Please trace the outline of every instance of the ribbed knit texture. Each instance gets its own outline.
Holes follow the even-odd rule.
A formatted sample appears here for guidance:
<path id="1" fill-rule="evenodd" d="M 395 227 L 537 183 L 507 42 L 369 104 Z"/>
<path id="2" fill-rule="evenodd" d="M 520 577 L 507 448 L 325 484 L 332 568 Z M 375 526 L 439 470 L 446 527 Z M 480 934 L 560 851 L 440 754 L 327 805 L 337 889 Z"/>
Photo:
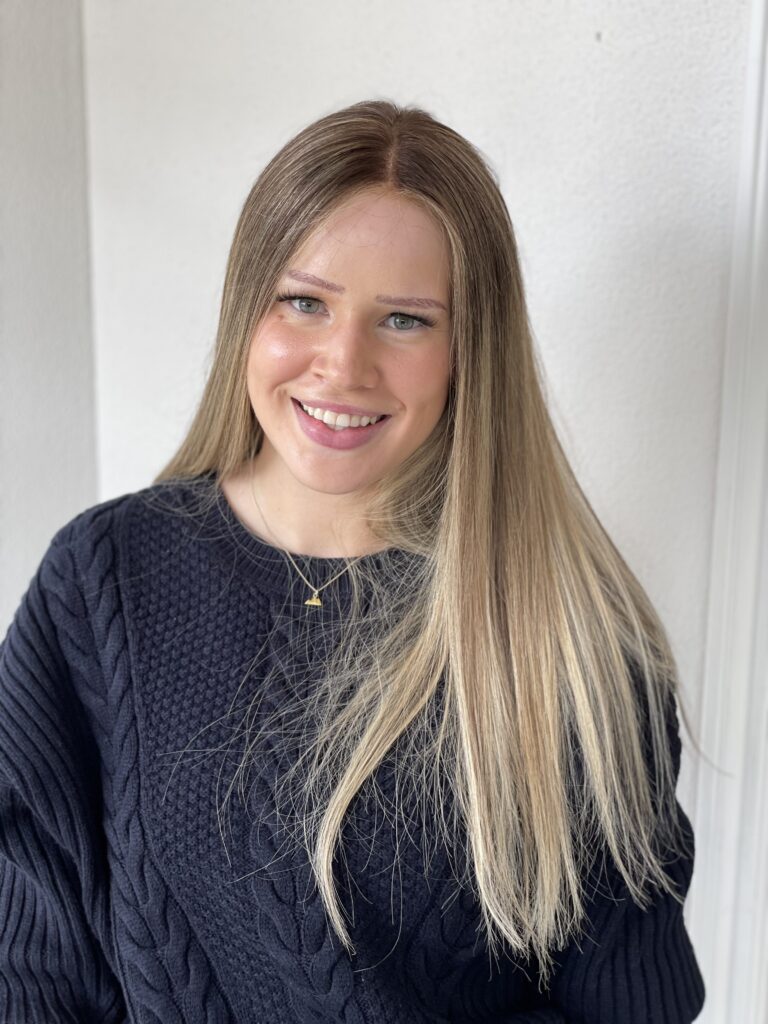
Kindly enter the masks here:
<path id="1" fill-rule="evenodd" d="M 336 875 L 358 955 L 350 958 L 330 929 L 306 859 L 275 827 L 274 789 L 290 747 L 266 741 L 248 779 L 247 805 L 235 794 L 221 828 L 217 811 L 238 760 L 239 718 L 229 712 L 260 694 L 260 713 L 281 708 L 306 688 L 313 655 L 348 596 L 345 575 L 323 592 L 324 609 L 305 608 L 306 587 L 280 553 L 248 532 L 218 490 L 218 503 L 204 514 L 191 514 L 195 488 L 187 484 L 129 494 L 86 510 L 55 534 L 0 649 L 0 1023 L 9 1024 L 140 1022 L 144 1024 L 236 1024 L 476 1022 L 547 1024 L 689 1024 L 703 1006 L 704 986 L 677 901 L 663 894 L 643 913 L 610 869 L 590 904 L 588 933 L 561 952 L 548 994 L 540 994 L 529 962 L 490 959 L 481 939 L 479 908 L 470 890 L 457 884 L 447 850 L 425 863 L 419 842 L 361 793 L 343 830 L 344 868 Z M 319 585 L 343 564 L 337 560 L 304 559 L 304 572 Z M 375 778 L 384 800 L 394 800 L 395 775 L 386 761 Z M 687 893 L 693 865 L 688 859 L 669 868 Z M 261 685 L 276 663 L 283 667 L 282 681 Z M 679 737 L 671 735 L 679 768 Z M 155 508 L 159 497 L 174 510 Z M 214 485 L 210 475 L 194 483 Z"/>

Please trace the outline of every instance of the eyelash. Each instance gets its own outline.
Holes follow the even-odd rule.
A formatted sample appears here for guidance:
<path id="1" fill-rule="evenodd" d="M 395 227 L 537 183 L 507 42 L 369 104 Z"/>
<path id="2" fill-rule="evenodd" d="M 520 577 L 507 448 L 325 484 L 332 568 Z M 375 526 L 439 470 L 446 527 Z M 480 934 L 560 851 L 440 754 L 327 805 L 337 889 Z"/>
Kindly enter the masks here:
<path id="1" fill-rule="evenodd" d="M 426 316 L 419 316 L 398 311 L 389 314 L 389 317 L 394 316 L 401 316 L 415 321 L 426 327 L 432 328 L 436 326 L 436 321 L 430 317 Z M 304 299 L 315 302 L 322 302 L 322 300 L 309 295 L 289 294 L 279 294 L 275 297 L 277 302 L 284 302 L 292 300 Z M 410 333 L 406 330 L 401 330 L 397 333 Z"/>

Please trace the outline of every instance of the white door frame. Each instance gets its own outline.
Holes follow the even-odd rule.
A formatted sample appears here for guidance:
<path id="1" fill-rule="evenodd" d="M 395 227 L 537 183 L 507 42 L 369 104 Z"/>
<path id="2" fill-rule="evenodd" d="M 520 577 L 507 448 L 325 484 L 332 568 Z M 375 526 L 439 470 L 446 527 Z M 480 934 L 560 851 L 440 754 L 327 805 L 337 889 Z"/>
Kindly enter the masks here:
<path id="1" fill-rule="evenodd" d="M 695 791 L 696 860 L 690 902 L 690 931 L 707 989 L 701 1024 L 768 1024 L 768 182 L 768 0 L 753 0 L 743 127 L 734 226 L 727 331 L 724 350 L 721 423 L 713 533 L 706 650 L 699 733 L 703 750 L 720 771 L 699 760 Z"/>

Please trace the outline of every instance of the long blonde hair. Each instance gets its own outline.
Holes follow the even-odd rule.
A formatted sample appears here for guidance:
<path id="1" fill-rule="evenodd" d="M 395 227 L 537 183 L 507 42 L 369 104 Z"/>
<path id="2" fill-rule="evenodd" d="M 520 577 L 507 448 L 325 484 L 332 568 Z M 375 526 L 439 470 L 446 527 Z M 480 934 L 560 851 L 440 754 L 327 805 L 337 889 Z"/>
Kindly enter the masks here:
<path id="1" fill-rule="evenodd" d="M 674 793 L 680 758 L 676 706 L 693 734 L 677 691 L 677 670 L 665 631 L 642 587 L 600 524 L 566 459 L 548 414 L 528 316 L 512 224 L 492 170 L 471 143 L 421 109 L 372 100 L 358 103 L 311 123 L 284 146 L 263 170 L 244 204 L 229 256 L 213 364 L 196 415 L 178 451 L 154 481 L 159 484 L 212 472 L 220 479 L 257 454 L 263 435 L 246 394 L 246 358 L 251 335 L 274 301 L 276 282 L 300 244 L 340 202 L 363 190 L 386 188 L 423 206 L 443 229 L 450 253 L 452 377 L 446 410 L 432 435 L 394 474 L 370 490 L 370 525 L 386 549 L 409 553 L 407 564 L 393 559 L 388 571 L 369 572 L 366 560 L 350 566 L 354 605 L 325 663 L 306 714 L 318 725 L 301 758 L 301 830 L 330 922 L 348 951 L 354 951 L 334 882 L 333 863 L 343 822 L 356 796 L 391 754 L 404 783 L 432 812 L 444 840 L 451 842 L 460 826 L 490 950 L 505 940 L 516 953 L 534 952 L 547 978 L 552 950 L 565 944 L 584 920 L 584 876 L 599 849 L 612 858 L 633 899 L 646 907 L 649 883 L 682 898 L 663 869 L 664 852 L 688 851 Z M 254 757 L 255 735 L 246 749 Z"/>

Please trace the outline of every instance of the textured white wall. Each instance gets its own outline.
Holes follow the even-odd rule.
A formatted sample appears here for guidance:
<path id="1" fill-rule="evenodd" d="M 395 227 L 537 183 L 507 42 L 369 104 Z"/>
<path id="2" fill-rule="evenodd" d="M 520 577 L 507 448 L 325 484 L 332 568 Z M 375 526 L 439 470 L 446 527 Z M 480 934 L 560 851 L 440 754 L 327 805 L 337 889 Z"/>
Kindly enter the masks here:
<path id="1" fill-rule="evenodd" d="M 68 519 L 97 498 L 89 279 L 86 160 L 80 0 L 1 0 L 0 5 L 0 567 L 0 636 L 4 635 L 18 601 L 54 532 Z"/>

